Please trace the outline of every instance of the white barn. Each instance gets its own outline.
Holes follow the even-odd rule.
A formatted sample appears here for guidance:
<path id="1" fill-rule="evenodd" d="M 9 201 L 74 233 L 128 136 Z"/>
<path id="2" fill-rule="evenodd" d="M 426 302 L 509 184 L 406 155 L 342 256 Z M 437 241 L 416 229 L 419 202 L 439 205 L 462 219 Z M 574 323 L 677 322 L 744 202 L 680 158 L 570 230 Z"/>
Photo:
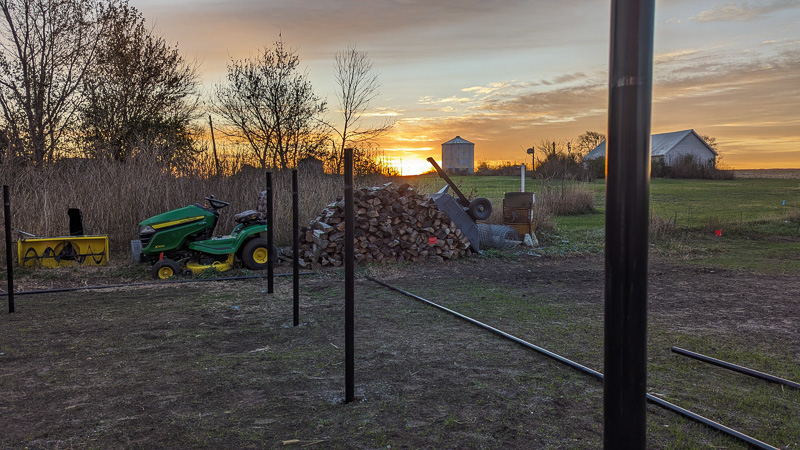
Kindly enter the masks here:
<path id="1" fill-rule="evenodd" d="M 651 135 L 651 154 L 653 165 L 670 166 L 688 155 L 692 155 L 697 163 L 714 166 L 716 162 L 717 152 L 706 143 L 693 129 L 674 132 Z M 606 141 L 604 141 L 582 159 L 588 161 L 606 156 Z"/>

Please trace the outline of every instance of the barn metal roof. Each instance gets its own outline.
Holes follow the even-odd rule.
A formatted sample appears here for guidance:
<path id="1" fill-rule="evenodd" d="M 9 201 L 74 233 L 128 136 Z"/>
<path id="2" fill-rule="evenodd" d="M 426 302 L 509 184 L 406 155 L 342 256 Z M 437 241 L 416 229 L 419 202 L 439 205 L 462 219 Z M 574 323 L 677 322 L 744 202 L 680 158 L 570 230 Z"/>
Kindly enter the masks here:
<path id="1" fill-rule="evenodd" d="M 707 144 L 693 129 L 680 131 L 651 135 L 651 156 L 662 156 L 666 154 L 684 139 L 690 135 L 694 134 L 700 142 L 708 148 L 714 155 L 718 155 L 716 151 Z M 605 156 L 606 152 L 606 141 L 604 141 L 585 156 L 584 160 L 596 159 Z"/>
<path id="2" fill-rule="evenodd" d="M 448 141 L 441 145 L 454 144 L 474 144 L 460 137 L 461 136 L 456 136 L 456 137 Z"/>

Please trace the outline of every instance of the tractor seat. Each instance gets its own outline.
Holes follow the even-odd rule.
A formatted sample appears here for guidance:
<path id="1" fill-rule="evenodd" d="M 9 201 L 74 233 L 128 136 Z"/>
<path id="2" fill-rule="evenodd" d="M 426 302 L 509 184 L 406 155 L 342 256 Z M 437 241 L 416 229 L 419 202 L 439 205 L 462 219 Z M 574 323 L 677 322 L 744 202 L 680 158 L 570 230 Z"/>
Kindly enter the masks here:
<path id="1" fill-rule="evenodd" d="M 248 210 L 240 213 L 234 216 L 235 223 L 245 223 L 257 220 L 265 220 L 267 213 L 267 192 L 266 190 L 259 193 L 257 209 L 255 210 Z"/>
<path id="2" fill-rule="evenodd" d="M 262 220 L 265 218 L 265 214 L 256 210 L 249 210 L 242 212 L 235 215 L 234 219 L 236 223 L 246 223 L 251 221 Z"/>

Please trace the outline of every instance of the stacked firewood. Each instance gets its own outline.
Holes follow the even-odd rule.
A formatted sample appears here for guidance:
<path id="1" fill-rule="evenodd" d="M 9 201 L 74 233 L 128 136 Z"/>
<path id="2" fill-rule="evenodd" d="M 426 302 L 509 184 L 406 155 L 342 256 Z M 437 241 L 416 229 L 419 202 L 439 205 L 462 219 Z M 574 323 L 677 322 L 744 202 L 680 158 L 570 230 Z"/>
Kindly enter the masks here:
<path id="1" fill-rule="evenodd" d="M 408 184 L 395 185 L 389 182 L 382 186 L 354 190 L 354 257 L 357 262 L 442 261 L 471 255 L 473 251 L 467 238 L 445 213 L 439 210 L 431 199 L 414 191 Z M 341 266 L 344 260 L 345 210 L 344 199 L 339 200 L 327 206 L 317 218 L 311 221 L 308 228 L 302 229 L 300 246 L 301 266 Z"/>

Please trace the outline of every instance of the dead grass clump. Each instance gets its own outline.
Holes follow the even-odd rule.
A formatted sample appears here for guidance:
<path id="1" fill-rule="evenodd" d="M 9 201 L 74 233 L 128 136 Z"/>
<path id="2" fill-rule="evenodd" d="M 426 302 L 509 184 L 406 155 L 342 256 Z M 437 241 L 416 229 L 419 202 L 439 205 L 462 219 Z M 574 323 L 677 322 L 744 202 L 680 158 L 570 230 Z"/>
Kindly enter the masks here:
<path id="1" fill-rule="evenodd" d="M 655 215 L 651 215 L 650 220 L 649 231 L 651 240 L 656 241 L 664 241 L 674 236 L 677 226 L 677 216 L 673 216 L 672 218 L 665 218 Z"/>
<path id="2" fill-rule="evenodd" d="M 545 209 L 536 207 L 534 210 L 534 222 L 536 231 L 551 231 L 555 229 L 555 224 L 551 220 L 551 214 Z"/>
<path id="3" fill-rule="evenodd" d="M 722 163 L 718 166 L 713 164 L 705 163 L 700 161 L 692 155 L 687 155 L 677 161 L 673 162 L 671 166 L 665 166 L 662 170 L 663 176 L 670 178 L 685 179 L 731 180 L 735 178 L 735 171 L 724 169 Z M 654 175 L 659 176 L 658 170 L 654 168 Z"/>
<path id="4" fill-rule="evenodd" d="M 792 223 L 800 223 L 800 209 L 796 209 L 792 211 L 790 211 L 787 215 L 787 216 L 786 220 Z"/>
<path id="5" fill-rule="evenodd" d="M 716 216 L 710 216 L 706 219 L 705 228 L 706 230 L 710 230 L 712 232 L 722 229 L 724 222 L 720 217 Z"/>
<path id="6" fill-rule="evenodd" d="M 542 190 L 536 194 L 536 209 L 545 212 L 550 215 L 575 215 L 589 213 L 594 211 L 594 193 L 582 186 L 578 185 L 551 186 L 543 186 Z"/>

